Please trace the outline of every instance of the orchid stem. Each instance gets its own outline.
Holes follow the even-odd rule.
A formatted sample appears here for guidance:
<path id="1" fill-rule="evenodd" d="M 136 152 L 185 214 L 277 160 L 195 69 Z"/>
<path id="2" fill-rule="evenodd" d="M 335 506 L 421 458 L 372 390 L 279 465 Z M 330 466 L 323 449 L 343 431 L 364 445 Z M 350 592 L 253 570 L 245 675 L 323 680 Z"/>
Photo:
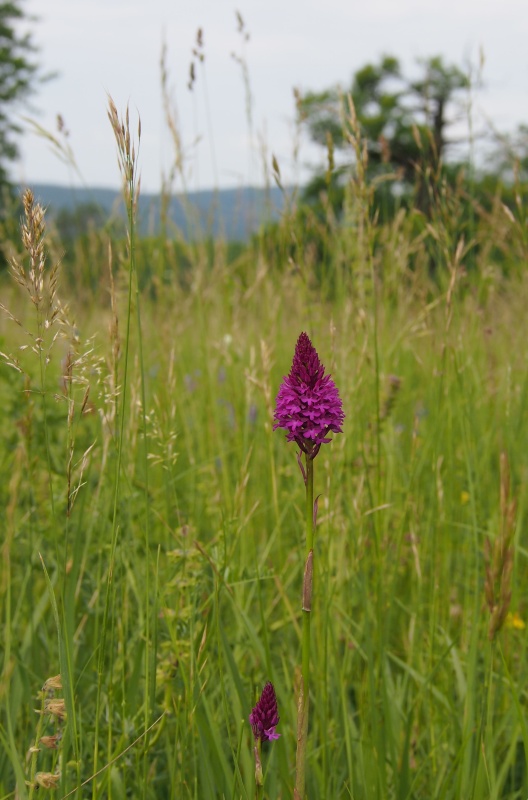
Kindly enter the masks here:
<path id="1" fill-rule="evenodd" d="M 298 457 L 298 462 L 306 487 L 306 544 L 302 599 L 302 663 L 298 702 L 296 770 L 294 800 L 305 800 L 305 782 L 310 686 L 310 636 L 313 578 L 313 562 L 314 556 L 313 543 L 316 524 L 317 506 L 314 507 L 313 474 L 313 462 L 323 444 L 330 442 L 329 433 L 341 433 L 345 416 L 337 387 L 329 375 L 325 375 L 325 369 L 308 335 L 303 331 L 298 338 L 290 372 L 283 380 L 276 401 L 274 429 L 280 427 L 287 431 L 286 439 L 290 442 L 295 441 L 305 457 L 303 466 L 302 453 Z"/>
<path id="2" fill-rule="evenodd" d="M 263 782 L 263 775 L 261 755 L 261 744 L 260 740 L 256 740 L 254 748 L 255 762 L 255 800 L 259 800 L 262 796 Z"/>
<path id="3" fill-rule="evenodd" d="M 306 752 L 307 742 L 309 711 L 310 668 L 311 611 L 313 580 L 313 541 L 314 537 L 313 468 L 313 459 L 306 455 L 306 539 L 305 564 L 303 582 L 302 605 L 302 670 L 298 702 L 297 743 L 296 763 L 295 800 L 304 800 L 305 792 Z"/>

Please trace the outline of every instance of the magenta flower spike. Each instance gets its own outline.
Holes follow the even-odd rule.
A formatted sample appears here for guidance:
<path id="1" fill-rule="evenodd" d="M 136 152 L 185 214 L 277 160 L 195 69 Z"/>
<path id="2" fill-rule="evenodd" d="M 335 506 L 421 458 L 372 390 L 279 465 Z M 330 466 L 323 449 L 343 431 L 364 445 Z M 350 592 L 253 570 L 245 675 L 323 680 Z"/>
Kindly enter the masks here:
<path id="1" fill-rule="evenodd" d="M 345 416 L 337 387 L 329 375 L 325 375 L 324 365 L 320 362 L 317 352 L 307 334 L 303 332 L 299 336 L 296 346 L 292 365 L 289 375 L 284 377 L 276 399 L 275 419 L 274 430 L 281 427 L 287 431 L 287 441 L 295 441 L 308 459 L 313 459 L 319 451 L 321 444 L 330 442 L 329 432 L 340 433 Z"/>
<path id="2" fill-rule="evenodd" d="M 341 433 L 345 417 L 339 392 L 330 375 L 325 375 L 325 369 L 307 334 L 302 332 L 297 341 L 292 365 L 288 376 L 284 377 L 277 396 L 274 418 L 274 429 L 279 428 L 286 430 L 286 441 L 294 441 L 300 449 L 297 459 L 306 488 L 306 531 L 305 560 L 302 595 L 302 661 L 298 703 L 296 770 L 294 797 L 302 800 L 305 796 L 305 785 L 307 742 L 309 726 L 311 626 L 314 568 L 314 535 L 317 519 L 318 498 L 314 501 L 314 461 L 322 444 L 330 442 L 329 433 Z M 256 774 L 257 786 L 260 776 L 257 765 Z"/>
<path id="3" fill-rule="evenodd" d="M 277 740 L 281 735 L 276 733 L 275 729 L 279 722 L 277 702 L 274 688 L 272 682 L 267 682 L 256 705 L 249 716 L 249 719 L 253 732 L 256 741 Z"/>

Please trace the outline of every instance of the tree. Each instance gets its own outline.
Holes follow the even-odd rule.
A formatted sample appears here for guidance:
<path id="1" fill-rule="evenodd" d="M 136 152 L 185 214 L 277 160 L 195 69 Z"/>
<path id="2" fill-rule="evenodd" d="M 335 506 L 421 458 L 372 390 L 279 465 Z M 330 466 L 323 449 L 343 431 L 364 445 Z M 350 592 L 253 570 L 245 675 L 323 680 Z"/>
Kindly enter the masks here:
<path id="1" fill-rule="evenodd" d="M 395 191 L 389 187 L 397 185 L 399 194 L 414 190 L 416 204 L 423 210 L 427 209 L 430 187 L 426 180 L 427 174 L 436 174 L 452 141 L 447 134 L 447 129 L 458 118 L 452 115 L 461 91 L 468 89 L 468 78 L 457 66 L 445 66 L 440 56 L 419 61 L 420 75 L 418 80 L 411 80 L 403 76 L 399 60 L 392 56 L 383 56 L 378 64 L 369 64 L 354 74 L 349 91 L 344 93 L 335 87 L 320 93 L 307 93 L 298 97 L 298 111 L 301 123 L 307 128 L 310 136 L 315 142 L 340 151 L 350 151 L 346 124 L 343 120 L 343 96 L 351 94 L 361 135 L 367 149 L 369 178 L 398 177 L 397 181 L 391 184 L 378 181 L 378 186 L 387 194 Z M 334 196 L 340 198 L 339 187 L 350 172 L 351 162 L 346 160 L 333 169 Z M 307 190 L 306 197 L 313 199 L 322 186 L 322 174 L 317 174 Z"/>
<path id="2" fill-rule="evenodd" d="M 13 114 L 18 105 L 25 101 L 33 91 L 39 79 L 39 67 L 34 58 L 36 51 L 30 33 L 20 31 L 20 23 L 27 19 L 22 7 L 22 0 L 11 0 L 11 2 L 0 2 L 0 188 L 9 186 L 8 165 L 19 156 L 19 152 L 16 137 L 20 132 L 20 127 L 13 118 Z"/>
<path id="3" fill-rule="evenodd" d="M 495 149 L 489 154 L 488 159 L 492 174 L 499 177 L 503 183 L 507 185 L 519 184 L 528 185 L 528 125 L 520 124 L 514 132 L 509 134 L 495 134 Z"/>
<path id="4" fill-rule="evenodd" d="M 54 221 L 62 243 L 71 243 L 80 238 L 85 238 L 93 231 L 102 229 L 107 221 L 107 214 L 104 209 L 96 202 L 85 202 L 77 205 L 71 208 L 62 208 L 56 213 Z"/>

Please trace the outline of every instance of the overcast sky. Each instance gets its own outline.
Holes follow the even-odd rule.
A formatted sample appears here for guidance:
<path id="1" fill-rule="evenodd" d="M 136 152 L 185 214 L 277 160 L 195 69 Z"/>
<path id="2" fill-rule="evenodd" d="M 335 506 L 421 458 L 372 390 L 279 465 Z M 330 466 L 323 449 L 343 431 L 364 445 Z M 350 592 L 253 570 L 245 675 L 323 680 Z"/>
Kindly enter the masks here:
<path id="1" fill-rule="evenodd" d="M 129 103 L 132 119 L 141 116 L 142 134 L 139 160 L 143 191 L 158 191 L 175 155 L 164 117 L 160 85 L 161 43 L 166 42 L 169 80 L 183 146 L 186 181 L 189 189 L 263 183 L 264 163 L 276 155 L 285 182 L 306 178 L 305 164 L 318 156 L 303 138 L 296 159 L 293 88 L 320 90 L 337 83 L 346 88 L 354 71 L 385 53 L 397 55 L 408 72 L 417 58 L 440 54 L 449 62 L 478 69 L 480 51 L 484 52 L 483 87 L 474 100 L 476 125 L 488 116 L 499 130 L 510 130 L 528 118 L 528 3 L 524 0 L 272 0 L 58 0 L 25 0 L 26 11 L 37 18 L 31 26 L 44 70 L 57 73 L 57 77 L 38 89 L 30 115 L 44 128 L 56 133 L 57 113 L 63 117 L 78 166 L 86 185 L 116 187 L 120 184 L 112 132 L 106 116 L 107 92 L 112 96 L 120 113 Z M 46 141 L 28 129 L 23 141 L 23 156 L 13 176 L 24 182 L 48 182 L 79 185 L 80 181 L 53 153 Z M 205 60 L 198 67 L 194 91 L 187 90 L 189 68 L 198 28 L 202 28 Z M 243 68 L 232 53 L 245 61 L 250 84 L 252 131 L 248 122 Z M 249 38 L 247 42 L 237 28 L 236 9 L 241 13 Z"/>

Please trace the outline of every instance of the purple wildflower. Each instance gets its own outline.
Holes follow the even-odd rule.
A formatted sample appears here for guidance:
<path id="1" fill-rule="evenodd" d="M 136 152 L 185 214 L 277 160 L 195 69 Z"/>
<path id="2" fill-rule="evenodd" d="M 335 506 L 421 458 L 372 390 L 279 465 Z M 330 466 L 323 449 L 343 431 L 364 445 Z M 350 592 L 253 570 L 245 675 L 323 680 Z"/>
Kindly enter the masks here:
<path id="1" fill-rule="evenodd" d="M 278 739 L 281 735 L 276 733 L 275 729 L 279 722 L 279 718 L 276 697 L 274 688 L 272 682 L 267 682 L 256 705 L 253 709 L 249 717 L 255 739 L 261 741 Z"/>
<path id="2" fill-rule="evenodd" d="M 307 334 L 303 332 L 298 339 L 291 369 L 288 376 L 284 377 L 276 399 L 275 422 L 274 428 L 284 428 L 287 432 L 287 440 L 296 442 L 306 456 L 313 459 L 319 451 L 321 444 L 332 441 L 327 436 L 328 432 L 341 433 L 344 419 L 342 404 L 337 387 L 329 375 L 324 375 L 324 366 L 320 361 L 318 355 Z"/>

